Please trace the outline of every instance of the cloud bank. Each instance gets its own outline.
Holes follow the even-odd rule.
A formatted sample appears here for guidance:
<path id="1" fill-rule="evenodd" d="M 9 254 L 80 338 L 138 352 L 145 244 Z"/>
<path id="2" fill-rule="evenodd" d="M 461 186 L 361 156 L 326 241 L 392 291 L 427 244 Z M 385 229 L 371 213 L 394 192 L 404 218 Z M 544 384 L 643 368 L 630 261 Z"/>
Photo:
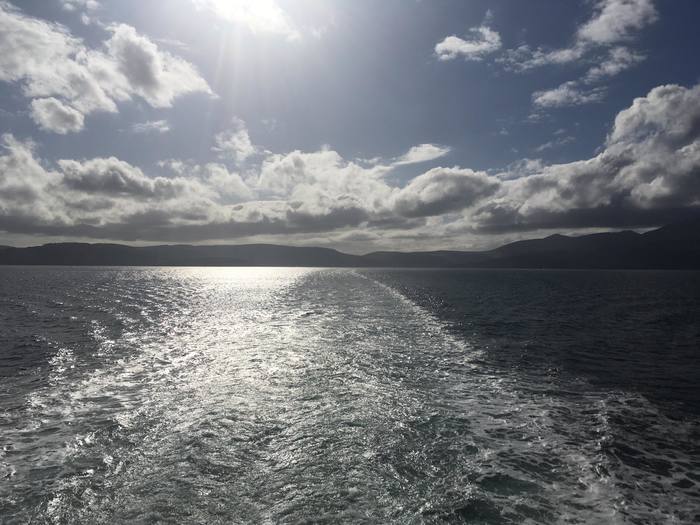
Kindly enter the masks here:
<path id="1" fill-rule="evenodd" d="M 130 241 L 199 241 L 261 235 L 330 233 L 349 238 L 358 236 L 438 236 L 558 228 L 650 226 L 670 221 L 700 207 L 700 87 L 659 86 L 619 113 L 598 156 L 565 164 L 546 165 L 536 160 L 497 174 L 460 167 L 433 167 L 402 186 L 389 183 L 385 175 L 394 168 L 391 163 L 364 167 L 327 148 L 315 152 L 263 153 L 257 165 L 240 174 L 223 163 L 196 164 L 176 160 L 160 163 L 170 175 L 156 177 L 118 158 L 66 159 L 51 163 L 39 157 L 35 144 L 7 135 L 3 136 L 4 153 L 0 157 L 0 229 L 12 233 L 73 236 Z M 395 162 L 402 163 L 439 159 L 446 149 L 426 144 L 414 147 Z"/>
<path id="2" fill-rule="evenodd" d="M 678 215 L 700 206 L 700 85 L 689 89 L 676 85 L 655 87 L 646 97 L 636 99 L 631 106 L 618 114 L 601 153 L 590 159 L 564 164 L 546 166 L 536 174 L 506 181 L 503 190 L 493 199 L 474 211 L 473 218 L 480 227 L 491 230 L 600 226 L 609 227 L 655 225 L 674 220 Z"/>

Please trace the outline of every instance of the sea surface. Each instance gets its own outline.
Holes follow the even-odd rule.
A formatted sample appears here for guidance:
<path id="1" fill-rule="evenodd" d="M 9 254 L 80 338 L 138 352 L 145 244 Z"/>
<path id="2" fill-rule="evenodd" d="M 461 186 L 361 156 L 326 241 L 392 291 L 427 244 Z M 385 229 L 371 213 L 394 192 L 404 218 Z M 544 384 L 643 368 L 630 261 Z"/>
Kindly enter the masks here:
<path id="1" fill-rule="evenodd" d="M 104 268 L 0 267 L 0 523 L 17 523 L 257 523 L 691 523 L 700 521 L 700 272 L 289 269 L 285 268 Z"/>

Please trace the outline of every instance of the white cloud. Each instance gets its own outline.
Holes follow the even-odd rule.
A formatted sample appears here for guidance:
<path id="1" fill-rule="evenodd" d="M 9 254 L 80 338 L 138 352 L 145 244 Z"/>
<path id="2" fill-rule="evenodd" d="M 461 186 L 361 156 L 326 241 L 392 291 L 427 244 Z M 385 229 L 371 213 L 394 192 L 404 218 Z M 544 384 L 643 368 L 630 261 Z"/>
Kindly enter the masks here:
<path id="1" fill-rule="evenodd" d="M 508 167 L 503 173 L 488 173 L 461 167 L 436 167 L 420 175 L 401 188 L 384 176 L 392 166 L 363 167 L 330 150 L 268 154 L 242 176 L 217 163 L 200 165 L 179 161 L 164 162 L 161 166 L 172 169 L 172 177 L 156 177 L 135 166 L 114 157 L 85 160 L 61 160 L 53 164 L 37 157 L 32 144 L 3 136 L 4 153 L 0 155 L 0 229 L 14 234 L 39 234 L 132 240 L 187 241 L 263 235 L 297 235 L 330 232 L 352 237 L 353 232 L 380 232 L 424 242 L 460 231 L 507 231 L 529 229 L 610 227 L 620 225 L 651 225 L 672 220 L 680 212 L 700 205 L 700 85 L 692 88 L 670 85 L 656 88 L 620 112 L 599 155 L 570 163 L 548 165 L 537 159 L 525 159 Z"/>
<path id="2" fill-rule="evenodd" d="M 238 119 L 234 119 L 233 124 L 233 128 L 219 133 L 215 137 L 215 144 L 211 150 L 218 153 L 221 158 L 234 160 L 236 162 L 240 163 L 257 153 L 258 149 L 252 142 L 244 121 Z"/>
<path id="3" fill-rule="evenodd" d="M 499 33 L 484 25 L 469 30 L 468 36 L 464 39 L 453 35 L 447 37 L 435 46 L 435 52 L 439 59 L 444 61 L 462 57 L 466 60 L 478 61 L 483 59 L 484 57 L 497 51 L 501 48 L 501 39 Z"/>
<path id="4" fill-rule="evenodd" d="M 161 230 L 162 238 L 166 238 L 168 231 L 195 225 L 202 226 L 245 216 L 232 207 L 232 203 L 251 198 L 251 192 L 236 174 L 228 173 L 224 167 L 213 165 L 195 168 L 185 176 L 165 177 L 150 177 L 137 167 L 113 157 L 87 160 L 59 160 L 53 170 L 46 168 L 46 163 L 37 159 L 31 143 L 18 141 L 10 135 L 3 135 L 2 142 L 5 152 L 0 158 L 0 230 L 23 232 L 39 230 L 49 234 L 69 234 L 96 237 L 130 239 L 139 238 L 145 229 Z"/>
<path id="5" fill-rule="evenodd" d="M 536 152 L 542 152 L 547 150 L 554 149 L 558 148 L 575 141 L 574 137 L 570 136 L 563 136 L 552 140 L 542 144 L 535 149 Z"/>
<path id="6" fill-rule="evenodd" d="M 239 174 L 229 171 L 223 164 L 209 163 L 202 167 L 193 167 L 192 170 L 205 180 L 206 184 L 221 198 L 227 202 L 238 202 L 254 199 L 254 193 L 243 180 Z"/>
<path id="7" fill-rule="evenodd" d="M 193 92 L 211 92 L 205 80 L 201 78 L 193 65 L 158 48 L 156 44 L 146 37 L 138 34 L 133 27 L 123 24 L 108 27 L 113 36 L 105 43 L 107 53 L 93 53 L 89 56 L 88 65 L 93 67 L 95 76 L 103 75 L 108 82 L 106 88 L 117 100 L 128 99 L 135 95 L 141 97 L 154 107 L 170 107 L 176 97 Z"/>
<path id="8" fill-rule="evenodd" d="M 278 4 L 275 0 L 192 0 L 199 9 L 207 9 L 224 20 L 246 26 L 252 33 L 268 33 L 284 37 L 291 41 L 300 38 L 300 32 L 291 18 Z"/>
<path id="9" fill-rule="evenodd" d="M 612 44 L 629 39 L 633 36 L 634 32 L 642 29 L 657 20 L 658 16 L 652 0 L 601 0 L 597 2 L 595 16 L 580 28 L 577 35 L 579 39 L 599 44 Z"/>
<path id="10" fill-rule="evenodd" d="M 435 144 L 425 143 L 410 148 L 407 152 L 400 156 L 390 159 L 386 159 L 379 156 L 372 158 L 359 158 L 354 160 L 366 165 L 372 166 L 375 171 L 386 173 L 399 166 L 424 163 L 441 158 L 450 153 L 451 149 L 450 147 Z"/>
<path id="11" fill-rule="evenodd" d="M 60 180 L 60 174 L 46 170 L 34 156 L 34 145 L 30 142 L 20 142 L 11 135 L 7 134 L 1 136 L 0 147 L 5 150 L 5 154 L 0 156 L 0 230 L 21 229 L 24 222 L 29 226 L 44 223 L 62 222 L 65 217 L 64 205 L 51 194 L 50 189 L 55 182 Z"/>
<path id="12" fill-rule="evenodd" d="M 581 105 L 598 102 L 604 99 L 606 92 L 604 87 L 591 88 L 590 85 L 598 83 L 605 78 L 617 75 L 644 60 L 644 56 L 625 47 L 619 46 L 609 50 L 608 55 L 600 64 L 591 68 L 580 80 L 568 81 L 553 89 L 538 91 L 532 95 L 533 104 L 539 109 L 548 108 L 556 108 Z"/>
<path id="13" fill-rule="evenodd" d="M 577 82 L 571 81 L 560 85 L 556 88 L 548 90 L 538 91 L 532 95 L 532 99 L 535 106 L 539 108 L 555 108 L 581 105 L 595 102 L 599 102 L 603 100 L 605 93 L 604 89 L 599 88 L 588 90 L 581 89 Z"/>
<path id="14" fill-rule="evenodd" d="M 545 108 L 554 108 L 592 103 L 604 99 L 606 91 L 604 87 L 592 88 L 584 86 L 599 83 L 606 78 L 617 75 L 643 61 L 646 56 L 620 44 L 631 42 L 637 33 L 659 19 L 653 0 L 595 0 L 591 17 L 577 28 L 568 46 L 556 49 L 540 47 L 535 48 L 525 43 L 513 49 L 509 49 L 496 58 L 497 62 L 510 71 L 522 72 L 545 66 L 559 66 L 583 63 L 598 62 L 582 77 L 562 84 L 556 88 L 538 91 L 532 97 L 534 104 L 540 112 Z M 488 27 L 493 17 L 489 11 L 482 26 L 473 28 L 471 38 L 464 39 L 453 35 L 446 38 L 435 46 L 435 52 L 440 60 L 451 60 L 461 56 L 468 60 L 479 60 L 501 49 L 501 39 L 499 34 Z M 542 115 L 535 112 L 529 119 Z"/>
<path id="15" fill-rule="evenodd" d="M 391 165 L 395 166 L 413 164 L 425 162 L 437 159 L 446 155 L 450 152 L 450 148 L 448 147 L 432 144 L 422 144 L 411 148 L 410 147 L 409 151 L 394 161 Z"/>
<path id="16" fill-rule="evenodd" d="M 500 180 L 507 180 L 516 179 L 540 173 L 547 165 L 542 159 L 538 158 L 533 159 L 529 158 L 524 158 L 515 161 L 506 166 L 504 171 L 492 170 Z"/>
<path id="17" fill-rule="evenodd" d="M 90 11 L 96 10 L 100 7 L 100 3 L 96 0 L 59 0 L 64 10 L 69 11 L 75 11 L 80 9 L 84 9 Z"/>
<path id="18" fill-rule="evenodd" d="M 615 76 L 643 61 L 646 57 L 643 55 L 623 46 L 619 46 L 611 49 L 607 58 L 598 65 L 591 68 L 584 77 L 583 81 L 586 83 L 595 83 L 607 77 Z"/>
<path id="19" fill-rule="evenodd" d="M 476 172 L 470 169 L 450 168 L 435 168 L 415 178 L 395 196 L 395 211 L 401 215 L 408 217 L 423 217 L 439 215 L 451 212 L 459 211 L 492 194 L 500 187 L 500 181 L 484 172 Z"/>
<path id="20" fill-rule="evenodd" d="M 273 154 L 265 158 L 261 166 L 257 187 L 266 195 L 287 196 L 300 199 L 304 193 L 311 192 L 317 195 L 319 191 L 326 196 L 344 196 L 358 200 L 358 203 L 378 203 L 390 193 L 390 189 L 380 178 L 389 169 L 381 165 L 366 169 L 352 162 L 347 162 L 336 152 L 329 149 L 309 153 L 298 151 L 294 151 L 287 154 Z"/>
<path id="21" fill-rule="evenodd" d="M 582 78 L 567 82 L 554 89 L 540 91 L 533 94 L 533 101 L 539 109 L 560 107 L 585 104 L 602 100 L 606 94 L 604 88 L 589 89 L 583 86 L 598 83 L 605 79 L 619 74 L 643 61 L 645 56 L 619 43 L 633 41 L 636 33 L 657 20 L 658 16 L 652 0 L 598 0 L 595 4 L 593 14 L 589 20 L 578 28 L 570 45 L 559 49 L 533 48 L 528 45 L 522 45 L 505 53 L 498 61 L 510 70 L 521 72 L 548 65 L 561 65 L 595 61 L 599 64 L 591 67 Z"/>
<path id="22" fill-rule="evenodd" d="M 158 133 L 162 134 L 170 131 L 170 126 L 167 120 L 158 120 L 156 121 L 147 121 L 133 124 L 131 128 L 132 132 L 137 134 Z"/>
<path id="23" fill-rule="evenodd" d="M 83 129 L 84 123 L 84 118 L 83 114 L 66 104 L 55 98 L 51 97 L 47 98 L 35 99 L 31 102 L 31 117 L 41 129 L 54 132 L 60 134 L 66 134 L 70 132 L 77 132 Z"/>
<path id="24" fill-rule="evenodd" d="M 66 187 L 94 195 L 105 195 L 127 197 L 138 199 L 145 199 L 155 197 L 165 199 L 173 197 L 182 192 L 185 186 L 182 180 L 159 177 L 152 178 L 145 175 L 140 169 L 114 157 L 108 158 L 98 158 L 87 161 L 59 160 L 58 164 L 64 175 L 63 183 Z"/>
<path id="25" fill-rule="evenodd" d="M 689 89 L 675 85 L 655 87 L 647 96 L 636 99 L 632 105 L 619 113 L 602 152 L 591 159 L 542 167 L 537 173 L 505 182 L 501 192 L 473 213 L 473 224 L 495 228 L 612 226 L 624 221 L 634 224 L 650 224 L 671 220 L 676 210 L 700 206 L 700 128 L 700 85 Z"/>
<path id="26" fill-rule="evenodd" d="M 603 49 L 620 42 L 632 40 L 636 33 L 657 20 L 657 14 L 652 0 L 598 0 L 593 15 L 585 24 L 578 28 L 570 46 L 558 49 L 532 48 L 526 44 L 508 51 L 498 60 L 508 68 L 515 71 L 524 71 L 548 65 L 561 65 L 575 63 Z M 623 52 L 618 50 L 617 62 L 624 60 L 633 66 L 631 56 L 641 59 L 644 58 L 628 50 L 627 60 L 621 56 Z M 619 69 L 613 75 L 623 70 Z"/>
<path id="27" fill-rule="evenodd" d="M 572 47 L 552 50 L 538 48 L 534 49 L 526 44 L 524 44 L 516 48 L 508 50 L 497 60 L 509 70 L 521 72 L 548 65 L 562 65 L 575 62 L 583 58 L 588 51 L 586 47 L 580 44 L 573 45 Z"/>
<path id="28" fill-rule="evenodd" d="M 85 116 L 95 111 L 117 112 L 117 103 L 140 97 L 153 107 L 169 107 L 176 97 L 193 92 L 211 93 L 209 86 L 190 63 L 161 50 L 148 38 L 137 33 L 134 28 L 122 24 L 109 27 L 110 37 L 101 49 L 91 49 L 62 26 L 24 15 L 10 4 L 0 1 L 0 81 L 19 83 L 25 96 L 31 99 L 53 99 Z"/>

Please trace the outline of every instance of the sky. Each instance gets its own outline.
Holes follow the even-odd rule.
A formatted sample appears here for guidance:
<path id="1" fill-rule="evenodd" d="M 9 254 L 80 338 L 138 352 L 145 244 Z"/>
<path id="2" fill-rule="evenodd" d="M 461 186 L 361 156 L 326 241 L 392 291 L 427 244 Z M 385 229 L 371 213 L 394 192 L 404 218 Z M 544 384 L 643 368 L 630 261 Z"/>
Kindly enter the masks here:
<path id="1" fill-rule="evenodd" d="M 326 246 L 357 254 L 378 250 L 487 249 L 516 239 L 623 229 L 648 229 L 688 217 L 700 209 L 700 33 L 698 0 L 453 0 L 0 0 L 0 244 L 19 246 L 68 241 L 149 244 L 179 243 L 212 244 L 267 243 Z"/>

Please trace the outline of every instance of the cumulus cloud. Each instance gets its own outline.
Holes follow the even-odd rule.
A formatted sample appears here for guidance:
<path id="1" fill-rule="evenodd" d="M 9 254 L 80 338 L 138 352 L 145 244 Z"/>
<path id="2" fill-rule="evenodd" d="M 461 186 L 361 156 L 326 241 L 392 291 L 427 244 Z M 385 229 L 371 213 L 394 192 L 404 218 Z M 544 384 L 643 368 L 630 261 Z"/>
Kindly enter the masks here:
<path id="1" fill-rule="evenodd" d="M 84 125 L 84 118 L 83 114 L 70 106 L 53 97 L 46 98 L 34 99 L 31 103 L 31 115 L 33 119 L 41 129 L 54 132 L 60 134 L 65 134 L 71 132 L 76 132 L 82 130 Z"/>
<path id="2" fill-rule="evenodd" d="M 446 61 L 461 57 L 467 60 L 478 61 L 483 59 L 484 57 L 497 51 L 501 48 L 501 38 L 498 32 L 497 32 L 485 25 L 469 29 L 468 34 L 463 38 L 453 35 L 447 37 L 435 46 L 435 53 L 440 60 Z"/>
<path id="3" fill-rule="evenodd" d="M 414 223 L 397 212 L 393 196 L 400 190 L 387 184 L 382 177 L 387 167 L 363 168 L 329 149 L 308 153 L 294 151 L 287 154 L 267 155 L 258 172 L 242 177 L 221 164 L 212 163 L 200 165 L 179 161 L 162 162 L 160 166 L 172 172 L 173 177 L 151 177 L 133 165 L 113 157 L 84 160 L 59 160 L 53 170 L 43 167 L 48 163 L 36 157 L 31 145 L 6 136 L 6 155 L 0 159 L 0 168 L 5 164 L 13 168 L 1 178 L 17 182 L 0 194 L 0 229 L 16 233 L 39 232 L 50 235 L 70 235 L 117 239 L 178 240 L 182 241 L 260 235 L 325 232 L 352 227 L 365 223 L 401 228 Z M 52 203 L 51 212 L 38 216 L 31 211 L 42 208 L 38 203 Z M 19 194 L 26 196 L 26 206 L 21 213 L 16 209 Z M 426 201 L 426 206 L 439 204 Z"/>
<path id="4" fill-rule="evenodd" d="M 597 3 L 594 17 L 580 28 L 577 35 L 580 40 L 601 44 L 611 44 L 631 38 L 635 31 L 638 31 L 657 20 L 658 16 L 652 0 L 601 0 Z"/>
<path id="5" fill-rule="evenodd" d="M 655 87 L 647 96 L 636 99 L 630 107 L 620 112 L 601 153 L 590 159 L 564 164 L 545 166 L 535 174 L 506 181 L 501 191 L 490 201 L 474 212 L 473 221 L 481 227 L 499 229 L 562 227 L 657 225 L 671 220 L 680 211 L 700 207 L 700 85 L 689 89 L 676 85 Z"/>
<path id="6" fill-rule="evenodd" d="M 415 178 L 395 196 L 395 209 L 399 214 L 409 217 L 422 217 L 440 215 L 450 212 L 459 211 L 492 194 L 499 188 L 500 182 L 495 178 L 483 172 L 476 172 L 470 169 L 448 168 L 435 168 Z"/>
<path id="7" fill-rule="evenodd" d="M 193 92 L 210 92 L 208 85 L 200 76 L 193 65 L 164 51 L 159 50 L 156 44 L 146 37 L 138 34 L 133 27 L 123 24 L 119 24 L 108 27 L 113 36 L 106 42 L 106 53 L 93 53 L 88 64 L 95 68 L 95 73 L 101 73 L 108 76 L 110 81 L 109 90 L 118 99 L 128 99 L 135 95 L 141 97 L 154 107 L 170 107 L 176 97 Z"/>
<path id="8" fill-rule="evenodd" d="M 114 157 L 108 158 L 98 158 L 87 161 L 59 160 L 58 164 L 64 176 L 63 183 L 67 188 L 95 195 L 106 195 L 128 197 L 136 199 L 153 198 L 167 199 L 176 196 L 184 190 L 185 186 L 181 179 L 169 179 L 162 177 L 148 178 L 140 169 Z"/>
<path id="9" fill-rule="evenodd" d="M 175 240 L 184 241 L 238 237 L 248 235 L 281 234 L 331 230 L 358 224 L 382 213 L 382 207 L 393 190 L 373 176 L 372 171 L 344 161 L 337 153 L 327 150 L 307 154 L 296 152 L 268 159 L 265 172 L 246 180 L 223 165 L 214 163 L 199 165 L 176 161 L 161 163 L 173 172 L 173 177 L 155 177 L 147 175 L 139 168 L 113 157 L 84 160 L 59 160 L 51 170 L 47 162 L 37 158 L 32 144 L 19 141 L 9 135 L 4 137 L 5 154 L 0 156 L 0 230 L 16 233 L 35 233 L 129 240 L 141 239 L 166 241 Z M 297 173 L 298 183 L 279 190 L 279 177 L 283 176 L 288 165 L 306 165 Z M 266 183 L 275 191 L 266 191 Z"/>
<path id="10" fill-rule="evenodd" d="M 212 196 L 218 198 L 221 202 L 232 203 L 253 200 L 255 197 L 253 189 L 243 179 L 238 173 L 229 171 L 225 165 L 218 163 L 208 163 L 201 165 L 177 160 L 161 161 L 160 167 L 168 169 L 179 176 L 202 181 L 210 191 Z"/>
<path id="11" fill-rule="evenodd" d="M 250 223 L 255 211 L 236 208 L 236 203 L 253 196 L 239 177 L 226 171 L 225 167 L 214 165 L 199 167 L 172 177 L 154 177 L 146 175 L 141 169 L 114 157 L 85 160 L 59 160 L 53 169 L 47 168 L 45 162 L 37 158 L 32 143 L 19 141 L 10 135 L 4 135 L 1 142 L 6 154 L 0 156 L 0 229 L 11 232 L 24 233 L 40 232 L 50 235 L 70 235 L 129 240 L 147 238 L 164 240 L 175 238 L 179 228 L 189 229 L 190 241 L 197 231 L 206 239 L 208 230 L 223 231 L 222 223 L 234 224 L 231 231 L 235 233 L 238 222 Z M 258 216 L 265 223 L 264 213 Z"/>
<path id="12" fill-rule="evenodd" d="M 509 180 L 521 178 L 527 176 L 534 175 L 541 172 L 547 165 L 541 158 L 523 158 L 510 163 L 503 171 L 493 170 L 500 180 Z"/>
<path id="13" fill-rule="evenodd" d="M 35 224 L 39 222 L 50 223 L 63 220 L 64 214 L 63 206 L 50 193 L 50 188 L 55 182 L 60 180 L 60 175 L 54 172 L 46 170 L 34 157 L 34 145 L 30 142 L 20 142 L 10 135 L 6 134 L 2 136 L 0 144 L 5 151 L 5 155 L 0 155 L 0 213 L 2 217 L 0 221 L 0 228 L 10 232 L 15 224 Z"/>
<path id="14" fill-rule="evenodd" d="M 223 164 L 170 161 L 160 164 L 170 176 L 156 176 L 115 157 L 82 160 L 66 159 L 52 163 L 38 157 L 33 145 L 5 134 L 0 159 L 0 231 L 113 239 L 187 242 L 252 236 L 307 235 L 324 232 L 349 238 L 358 231 L 418 240 L 465 232 L 506 232 L 526 229 L 654 226 L 671 220 L 700 207 L 700 88 L 669 85 L 656 88 L 618 114 L 600 153 L 590 158 L 563 164 L 546 164 L 538 159 L 525 159 L 500 173 L 478 171 L 462 167 L 439 167 L 428 170 L 402 186 L 384 177 L 391 166 L 376 165 L 369 168 L 348 160 L 329 148 L 313 152 L 294 151 L 284 154 L 265 154 L 257 167 L 238 174 Z"/>
<path id="15" fill-rule="evenodd" d="M 233 160 L 237 162 L 243 162 L 259 150 L 253 145 L 244 121 L 240 119 L 234 119 L 232 128 L 219 133 L 215 137 L 215 144 L 212 148 L 212 151 L 216 152 L 221 158 Z"/>
<path id="16" fill-rule="evenodd" d="M 215 163 L 209 163 L 202 167 L 196 166 L 192 167 L 192 171 L 196 172 L 205 182 L 207 186 L 211 191 L 225 202 L 231 203 L 235 202 L 248 201 L 254 199 L 254 193 L 244 181 L 238 173 L 230 172 L 225 165 Z"/>
<path id="17" fill-rule="evenodd" d="M 386 207 L 386 203 L 393 190 L 382 179 L 388 168 L 384 166 L 377 166 L 367 169 L 353 162 L 348 162 L 333 150 L 325 149 L 317 152 L 294 151 L 287 154 L 274 154 L 267 157 L 262 163 L 256 186 L 263 196 L 283 198 L 300 203 L 300 207 L 307 210 L 320 210 L 336 207 L 339 203 L 344 207 L 354 207 L 365 208 L 374 213 L 381 213 Z"/>
<path id="18" fill-rule="evenodd" d="M 73 115 L 75 123 L 80 119 L 74 113 L 79 112 L 84 116 L 96 111 L 117 112 L 117 103 L 139 97 L 154 107 L 169 107 L 178 96 L 194 92 L 212 93 L 209 86 L 190 63 L 161 50 L 148 38 L 137 33 L 134 28 L 123 24 L 107 27 L 110 35 L 101 48 L 93 49 L 86 46 L 83 41 L 71 35 L 65 27 L 25 15 L 7 2 L 0 1 L 0 80 L 20 84 L 24 95 L 31 99 L 44 99 L 31 113 L 40 126 L 49 129 L 56 118 L 50 118 L 48 111 L 55 117 Z M 83 127 L 75 125 L 55 128 L 67 131 L 77 131 Z"/>

